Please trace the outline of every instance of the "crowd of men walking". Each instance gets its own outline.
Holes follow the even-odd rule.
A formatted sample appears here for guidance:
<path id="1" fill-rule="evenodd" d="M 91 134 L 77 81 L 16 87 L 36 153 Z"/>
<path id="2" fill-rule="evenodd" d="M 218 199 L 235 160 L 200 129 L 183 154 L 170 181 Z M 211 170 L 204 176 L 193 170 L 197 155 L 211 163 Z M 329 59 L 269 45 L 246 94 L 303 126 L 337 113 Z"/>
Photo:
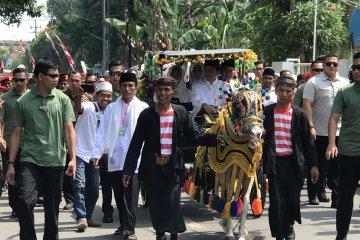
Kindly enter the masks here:
<path id="1" fill-rule="evenodd" d="M 234 61 L 228 60 L 221 64 L 216 60 L 206 60 L 204 64 L 196 63 L 191 66 L 189 82 L 184 81 L 184 70 L 178 66 L 171 67 L 167 74 L 156 81 L 154 103 L 149 105 L 136 96 L 140 80 L 133 70 L 126 70 L 121 61 L 111 61 L 108 79 L 91 74 L 85 76 L 75 70 L 67 74 L 60 74 L 58 67 L 50 60 L 45 58 L 37 61 L 31 85 L 25 69 L 20 67 L 13 71 L 12 85 L 5 87 L 8 91 L 2 95 L 0 115 L 0 143 L 4 173 L 7 183 L 12 216 L 19 219 L 20 239 L 36 240 L 34 206 L 39 202 L 44 205 L 45 215 L 44 240 L 59 239 L 58 228 L 59 205 L 63 194 L 66 204 L 63 209 L 75 211 L 78 231 L 84 231 L 89 227 L 102 226 L 91 217 L 99 197 L 99 184 L 102 191 L 103 224 L 113 222 L 112 194 L 119 213 L 120 227 L 113 233 L 127 240 L 137 239 L 135 231 L 140 184 L 145 186 L 151 219 L 158 240 L 178 238 L 178 234 L 187 230 L 180 211 L 180 199 L 181 185 L 184 180 L 183 136 L 196 145 L 214 146 L 219 142 L 227 141 L 222 135 L 202 134 L 195 125 L 194 119 L 203 114 L 217 114 L 218 108 L 226 102 L 218 96 L 219 90 L 227 88 L 226 81 L 234 81 L 235 66 Z M 336 221 L 337 233 L 336 240 L 346 239 L 349 228 L 353 206 L 353 199 L 360 176 L 357 170 L 360 163 L 360 114 L 357 108 L 360 85 L 360 53 L 353 55 L 352 74 L 354 83 L 349 84 L 349 80 L 339 76 L 339 58 L 335 55 L 328 55 L 311 63 L 311 71 L 304 76 L 299 75 L 297 84 L 290 71 L 284 70 L 277 77 L 273 69 L 265 67 L 261 61 L 255 62 L 254 74 L 262 85 L 265 93 L 263 97 L 265 121 L 264 170 L 268 177 L 270 198 L 269 217 L 272 236 L 278 239 L 295 239 L 294 222 L 301 223 L 300 196 L 304 177 L 308 178 L 307 185 L 309 204 L 318 206 L 320 202 L 330 202 L 325 190 L 327 185 L 331 190 L 331 207 L 337 209 Z M 193 107 L 192 115 L 180 104 L 190 103 Z"/>

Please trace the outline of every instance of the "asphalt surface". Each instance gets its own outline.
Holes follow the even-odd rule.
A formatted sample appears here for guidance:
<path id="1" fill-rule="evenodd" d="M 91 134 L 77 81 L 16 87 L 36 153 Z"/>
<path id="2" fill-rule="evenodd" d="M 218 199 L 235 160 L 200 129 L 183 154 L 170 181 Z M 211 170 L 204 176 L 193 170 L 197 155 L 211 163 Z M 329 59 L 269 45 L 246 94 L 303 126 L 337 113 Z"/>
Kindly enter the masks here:
<path id="1" fill-rule="evenodd" d="M 301 240 L 310 240 L 314 239 L 324 240 L 335 239 L 336 233 L 335 218 L 336 210 L 331 208 L 329 203 L 322 203 L 318 206 L 313 206 L 307 205 L 307 199 L 306 190 L 302 190 L 301 202 L 302 216 L 303 224 L 295 224 L 296 239 Z M 187 226 L 187 232 L 179 235 L 179 240 L 216 240 L 225 238 L 219 223 L 219 214 L 212 212 L 207 208 L 190 199 L 184 193 L 182 196 L 182 210 Z M 97 240 L 109 240 L 122 239 L 118 236 L 113 235 L 114 231 L 119 227 L 119 222 L 115 203 L 113 203 L 114 207 L 114 223 L 108 224 L 104 224 L 99 228 L 88 228 L 85 232 L 81 233 L 76 232 L 76 227 L 75 214 L 71 211 L 67 211 L 61 210 L 59 218 L 59 233 L 60 239 L 67 239 L 76 240 L 80 239 Z M 16 218 L 10 218 L 11 210 L 7 202 L 7 193 L 5 192 L 0 199 L 0 240 L 13 240 L 18 239 L 19 226 Z M 267 206 L 261 218 L 254 219 L 249 214 L 247 224 L 249 234 L 246 239 L 249 240 L 257 240 L 272 239 L 269 228 Z M 155 234 L 150 221 L 148 210 L 143 207 L 140 199 L 137 217 L 137 221 L 136 234 L 139 240 L 155 240 Z M 360 212 L 359 208 L 360 198 L 358 195 L 360 191 L 358 188 L 357 194 L 354 199 L 354 210 L 349 234 L 347 240 L 360 240 Z M 44 227 L 44 217 L 42 205 L 35 208 L 35 225 L 38 239 L 42 239 Z M 101 222 L 102 218 L 101 205 L 101 196 L 99 197 L 93 218 L 96 221 Z M 60 206 L 62 210 L 64 202 Z"/>

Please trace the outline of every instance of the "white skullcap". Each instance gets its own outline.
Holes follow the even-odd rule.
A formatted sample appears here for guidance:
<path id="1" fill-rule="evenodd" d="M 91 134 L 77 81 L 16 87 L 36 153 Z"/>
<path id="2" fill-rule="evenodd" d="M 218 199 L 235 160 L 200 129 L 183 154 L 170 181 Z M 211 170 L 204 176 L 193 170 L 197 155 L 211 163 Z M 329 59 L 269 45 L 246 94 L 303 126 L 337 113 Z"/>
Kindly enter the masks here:
<path id="1" fill-rule="evenodd" d="M 103 82 L 99 83 L 96 87 L 95 92 L 96 93 L 103 90 L 113 92 L 113 90 L 112 85 L 108 82 Z"/>
<path id="2" fill-rule="evenodd" d="M 21 64 L 17 66 L 17 68 L 22 69 L 26 69 L 25 65 L 23 64 Z"/>

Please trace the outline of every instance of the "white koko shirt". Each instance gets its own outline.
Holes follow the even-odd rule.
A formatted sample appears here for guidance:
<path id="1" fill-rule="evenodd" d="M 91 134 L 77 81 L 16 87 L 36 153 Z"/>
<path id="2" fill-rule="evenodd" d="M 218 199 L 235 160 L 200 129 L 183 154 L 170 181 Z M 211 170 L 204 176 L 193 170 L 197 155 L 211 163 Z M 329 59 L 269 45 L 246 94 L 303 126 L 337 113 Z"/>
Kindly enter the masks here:
<path id="1" fill-rule="evenodd" d="M 208 82 L 207 80 L 201 79 L 202 80 L 195 81 L 192 86 L 192 104 L 194 108 L 192 114 L 192 116 L 196 116 L 196 115 L 201 109 L 201 105 L 205 103 L 206 103 L 212 106 L 221 106 L 226 104 L 226 102 L 225 98 L 221 99 L 219 98 L 219 94 L 223 93 L 223 91 L 219 89 L 221 88 L 227 90 L 229 89 L 226 86 L 224 81 L 217 79 L 212 83 Z"/>
<path id="2" fill-rule="evenodd" d="M 139 100 L 138 98 L 134 97 L 132 101 L 127 105 L 120 96 L 115 102 L 109 104 L 105 111 L 96 136 L 95 146 L 92 152 L 92 158 L 96 158 L 99 159 L 104 153 L 108 153 L 108 171 L 110 172 L 123 170 L 124 163 L 130 142 L 136 126 L 138 118 L 141 112 L 148 107 L 148 104 Z M 140 158 L 138 160 L 138 165 L 139 167 Z M 124 126 L 124 132 L 121 130 Z"/>

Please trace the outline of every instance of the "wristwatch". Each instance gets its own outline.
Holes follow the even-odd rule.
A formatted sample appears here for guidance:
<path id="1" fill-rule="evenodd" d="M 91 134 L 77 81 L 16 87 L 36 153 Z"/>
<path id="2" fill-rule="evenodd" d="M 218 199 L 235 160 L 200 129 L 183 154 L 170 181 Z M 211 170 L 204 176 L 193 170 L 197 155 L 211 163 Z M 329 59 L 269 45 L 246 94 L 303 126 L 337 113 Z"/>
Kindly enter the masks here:
<path id="1" fill-rule="evenodd" d="M 7 160 L 8 166 L 10 164 L 14 165 L 16 163 L 13 161 L 9 160 L 8 162 Z"/>

